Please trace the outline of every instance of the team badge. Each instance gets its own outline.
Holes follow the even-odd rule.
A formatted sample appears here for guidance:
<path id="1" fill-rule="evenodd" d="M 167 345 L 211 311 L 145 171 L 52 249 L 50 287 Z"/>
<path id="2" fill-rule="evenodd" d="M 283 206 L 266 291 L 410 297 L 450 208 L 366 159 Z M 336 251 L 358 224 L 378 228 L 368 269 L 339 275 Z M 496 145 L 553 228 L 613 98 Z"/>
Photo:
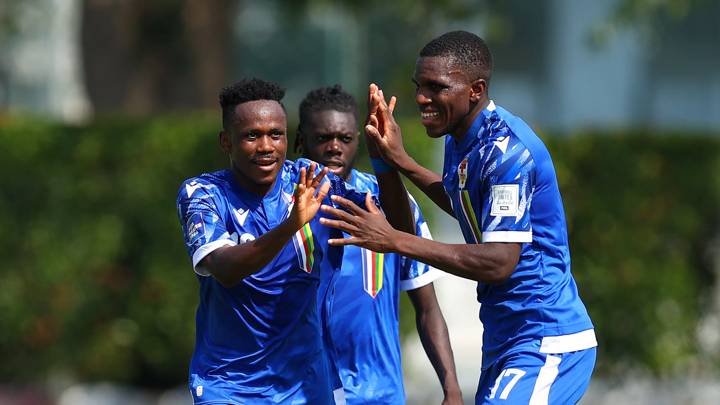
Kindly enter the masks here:
<path id="1" fill-rule="evenodd" d="M 383 285 L 384 261 L 384 254 L 362 248 L 363 280 L 363 289 L 374 299 L 381 289 Z"/>
<path id="2" fill-rule="evenodd" d="M 465 157 L 460 163 L 458 166 L 458 180 L 459 188 L 464 188 L 466 183 L 467 178 L 467 174 L 468 168 L 467 170 L 468 162 L 468 157 Z"/>
<path id="3" fill-rule="evenodd" d="M 309 223 L 306 223 L 300 230 L 296 232 L 293 238 L 293 242 L 298 256 L 299 264 L 302 270 L 307 273 L 311 273 L 313 268 L 314 260 L 315 243 L 312 230 Z"/>

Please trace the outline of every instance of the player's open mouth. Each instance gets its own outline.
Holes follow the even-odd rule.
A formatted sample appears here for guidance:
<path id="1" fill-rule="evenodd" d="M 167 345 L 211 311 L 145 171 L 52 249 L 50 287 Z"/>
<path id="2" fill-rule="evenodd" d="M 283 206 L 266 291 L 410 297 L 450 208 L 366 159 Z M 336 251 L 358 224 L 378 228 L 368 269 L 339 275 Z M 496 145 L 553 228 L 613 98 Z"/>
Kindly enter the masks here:
<path id="1" fill-rule="evenodd" d="M 423 125 L 429 125 L 438 119 L 440 115 L 439 112 L 421 112 L 421 120 Z"/>
<path id="2" fill-rule="evenodd" d="M 273 158 L 257 158 L 252 160 L 252 164 L 253 163 L 258 166 L 261 170 L 272 170 L 277 162 L 277 159 Z"/>
<path id="3" fill-rule="evenodd" d="M 340 161 L 331 161 L 329 160 L 322 163 L 330 169 L 337 168 L 342 168 L 344 165 L 344 163 Z"/>

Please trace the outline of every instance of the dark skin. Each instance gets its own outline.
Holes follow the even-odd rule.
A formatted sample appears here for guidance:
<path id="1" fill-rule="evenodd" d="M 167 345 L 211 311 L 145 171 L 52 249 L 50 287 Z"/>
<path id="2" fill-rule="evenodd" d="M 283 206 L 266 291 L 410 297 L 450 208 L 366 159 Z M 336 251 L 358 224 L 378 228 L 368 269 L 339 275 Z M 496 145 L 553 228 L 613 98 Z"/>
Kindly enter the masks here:
<path id="1" fill-rule="evenodd" d="M 446 244 L 421 238 L 392 228 L 381 215 L 361 209 L 347 200 L 333 197 L 335 202 L 350 210 L 346 212 L 327 206 L 322 208 L 325 212 L 336 216 L 337 220 L 326 220 L 322 222 L 350 234 L 351 238 L 330 240 L 331 244 L 339 246 L 353 244 L 381 252 L 394 252 L 426 263 L 461 277 L 489 284 L 503 283 L 512 275 L 519 260 L 521 247 L 518 243 Z M 475 119 L 488 104 L 487 85 L 485 79 L 473 79 L 449 57 L 419 57 L 412 80 L 416 83 L 416 102 L 420 110 L 422 122 L 429 136 L 437 137 L 444 133 L 450 134 L 456 141 L 460 141 Z M 366 134 L 375 141 L 378 150 L 385 161 L 394 166 L 421 189 L 439 206 L 447 212 L 452 213 L 448 197 L 442 187 L 441 176 L 421 166 L 406 153 L 402 143 L 401 131 L 383 97 L 377 94 L 372 99 L 377 121 L 366 126 Z"/>
<path id="2" fill-rule="evenodd" d="M 357 129 L 357 120 L 353 112 L 344 112 L 331 109 L 311 112 L 305 121 L 302 120 L 298 133 L 302 147 L 303 155 L 312 160 L 318 162 L 329 168 L 330 172 L 348 181 L 355 161 L 359 144 L 359 133 Z"/>
<path id="3" fill-rule="evenodd" d="M 335 174 L 340 175 L 343 179 L 348 180 L 358 151 L 358 134 L 356 130 L 357 121 L 353 112 L 342 112 L 334 110 L 313 111 L 306 121 L 301 123 L 300 139 L 305 157 L 330 167 L 331 172 L 335 168 Z M 444 392 L 444 404 L 462 404 L 462 396 L 457 379 L 452 351 L 446 324 L 438 303 L 432 283 L 407 292 L 415 310 L 417 330 L 426 353 L 438 376 Z M 375 207 L 371 202 L 365 206 Z"/>
<path id="4" fill-rule="evenodd" d="M 262 196 L 266 195 L 272 188 L 285 159 L 287 148 L 286 128 L 287 124 L 285 111 L 277 101 L 267 100 L 257 100 L 236 105 L 233 121 L 219 134 L 220 146 L 230 156 L 232 170 L 236 181 L 244 189 Z M 222 285 L 227 288 L 235 286 L 248 276 L 260 270 L 272 260 L 290 239 L 301 227 L 315 216 L 330 187 L 330 183 L 320 184 L 327 172 L 327 168 L 313 178 L 303 167 L 295 194 L 295 203 L 287 219 L 270 231 L 247 243 L 219 248 L 207 255 L 199 264 L 206 269 Z M 316 167 L 313 163 L 308 171 L 314 174 Z"/>

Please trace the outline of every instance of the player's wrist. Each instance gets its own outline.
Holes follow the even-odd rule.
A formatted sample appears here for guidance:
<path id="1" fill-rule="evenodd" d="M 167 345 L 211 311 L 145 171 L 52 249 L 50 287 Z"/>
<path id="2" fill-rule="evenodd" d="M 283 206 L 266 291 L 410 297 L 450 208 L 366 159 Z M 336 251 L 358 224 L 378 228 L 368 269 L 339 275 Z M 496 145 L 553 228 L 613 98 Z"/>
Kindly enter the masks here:
<path id="1" fill-rule="evenodd" d="M 462 393 L 458 384 L 456 382 L 451 384 L 443 384 L 443 393 L 445 400 L 449 403 L 461 403 L 462 397 Z"/>
<path id="2" fill-rule="evenodd" d="M 376 175 L 384 174 L 386 173 L 395 171 L 395 168 L 390 165 L 381 157 L 372 157 L 371 155 L 370 160 L 371 164 Z"/>
<path id="3" fill-rule="evenodd" d="M 306 222 L 304 222 L 299 218 L 291 214 L 289 217 L 278 226 L 283 233 L 287 235 L 291 236 L 305 225 Z"/>

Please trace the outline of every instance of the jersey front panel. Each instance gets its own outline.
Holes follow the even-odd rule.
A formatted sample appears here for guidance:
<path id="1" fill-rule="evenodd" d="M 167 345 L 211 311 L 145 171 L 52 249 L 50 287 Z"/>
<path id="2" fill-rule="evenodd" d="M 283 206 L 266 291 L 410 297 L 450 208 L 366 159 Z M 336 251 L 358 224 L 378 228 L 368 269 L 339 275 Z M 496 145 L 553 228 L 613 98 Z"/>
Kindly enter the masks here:
<path id="1" fill-rule="evenodd" d="M 291 208 L 294 186 L 300 170 L 308 162 L 285 162 L 272 191 L 263 198 L 244 190 L 235 182 L 231 171 L 226 170 L 200 176 L 186 181 L 181 187 L 178 198 L 178 208 L 185 235 L 185 241 L 200 283 L 200 301 L 196 316 L 196 345 L 190 367 L 190 387 L 196 403 L 210 403 L 215 400 L 233 403 L 259 402 L 288 403 L 330 403 L 332 398 L 327 367 L 324 356 L 316 299 L 321 271 L 331 271 L 332 266 L 338 267 L 342 258 L 335 248 L 328 248 L 327 240 L 331 233 L 330 228 L 320 225 L 317 217 L 297 233 L 268 264 L 233 287 L 225 288 L 199 266 L 202 258 L 219 247 L 250 242 L 268 232 L 286 218 Z"/>
<path id="2" fill-rule="evenodd" d="M 570 272 L 570 259 L 564 211 L 551 158 L 544 144 L 524 122 L 491 102 L 488 108 L 479 115 L 466 135 L 458 142 L 451 136 L 446 136 L 443 183 L 467 243 L 514 242 L 522 244 L 520 259 L 514 272 L 506 282 L 494 285 L 478 283 L 478 299 L 481 304 L 480 317 L 485 329 L 483 340 L 483 369 L 492 364 L 500 355 L 532 346 L 539 350 L 543 337 L 573 334 L 593 327 L 585 308 L 578 295 L 577 288 Z"/>
<path id="3" fill-rule="evenodd" d="M 396 254 L 380 254 L 355 246 L 347 246 L 344 252 L 342 268 L 327 291 L 327 295 L 320 301 L 327 328 L 330 357 L 339 370 L 347 404 L 396 404 L 405 402 L 402 374 L 398 327 L 399 291 L 418 288 L 431 282 L 445 274 L 423 263 L 405 259 Z M 347 186 L 362 194 L 369 192 L 376 196 L 379 190 L 376 177 L 353 169 Z M 412 201 L 418 235 L 431 238 L 427 225 L 416 203 Z"/>

